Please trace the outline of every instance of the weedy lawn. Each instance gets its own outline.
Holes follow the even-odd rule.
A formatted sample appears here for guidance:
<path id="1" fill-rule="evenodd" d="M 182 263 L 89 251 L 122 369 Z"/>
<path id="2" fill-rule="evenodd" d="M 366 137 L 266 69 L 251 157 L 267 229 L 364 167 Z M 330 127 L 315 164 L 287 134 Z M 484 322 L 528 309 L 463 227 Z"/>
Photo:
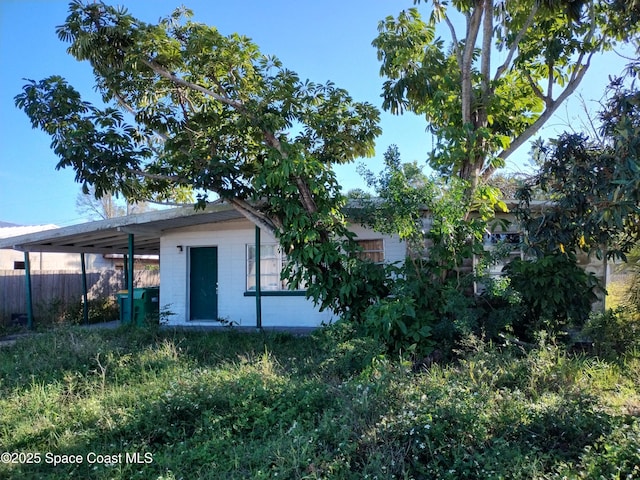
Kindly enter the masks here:
<path id="1" fill-rule="evenodd" d="M 632 355 L 612 361 L 568 353 L 547 340 L 528 353 L 515 347 L 498 349 L 473 338 L 461 345 L 457 359 L 415 372 L 411 363 L 385 356 L 379 343 L 355 336 L 348 327 L 336 325 L 308 337 L 261 333 L 148 331 L 132 329 L 95 332 L 68 327 L 18 341 L 15 345 L 0 349 L 0 452 L 6 452 L 0 465 L 0 478 L 23 479 L 251 479 L 255 478 L 544 479 L 580 478 L 605 479 L 640 478 L 640 360 Z"/>

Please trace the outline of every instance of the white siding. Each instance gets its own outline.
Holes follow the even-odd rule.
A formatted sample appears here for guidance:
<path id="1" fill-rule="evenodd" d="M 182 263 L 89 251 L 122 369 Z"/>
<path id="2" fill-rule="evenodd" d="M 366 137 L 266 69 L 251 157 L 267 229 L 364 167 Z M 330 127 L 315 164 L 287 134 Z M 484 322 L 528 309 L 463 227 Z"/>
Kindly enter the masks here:
<path id="1" fill-rule="evenodd" d="M 166 308 L 175 314 L 168 319 L 171 325 L 206 325 L 212 322 L 188 321 L 188 248 L 193 247 L 214 246 L 218 248 L 218 314 L 220 318 L 236 322 L 242 326 L 256 326 L 256 300 L 254 296 L 245 296 L 246 284 L 246 245 L 255 243 L 255 228 L 250 222 L 241 220 L 226 223 L 180 229 L 166 234 L 161 238 L 160 300 L 161 308 Z M 312 302 L 300 296 L 262 296 L 262 326 L 316 326 L 332 320 L 331 312 L 318 312 Z M 262 243 L 272 243 L 276 240 L 262 232 Z M 176 246 L 182 245 L 182 253 Z"/>
<path id="2" fill-rule="evenodd" d="M 191 227 L 165 232 L 161 239 L 160 298 L 161 309 L 165 309 L 175 313 L 167 319 L 170 325 L 209 325 L 213 322 L 199 321 L 189 321 L 188 303 L 188 273 L 189 247 L 218 247 L 218 317 L 235 322 L 242 326 L 256 326 L 256 300 L 254 296 L 245 296 L 246 284 L 246 245 L 255 243 L 255 226 L 246 220 L 234 220 L 229 222 Z M 311 327 L 330 322 L 334 319 L 330 311 L 319 312 L 311 301 L 302 296 L 262 296 L 262 327 L 282 326 Z M 384 238 L 386 261 L 399 261 L 405 258 L 405 246 L 396 239 L 386 237 L 358 226 L 352 226 L 353 231 L 362 239 Z M 276 243 L 275 239 L 262 231 L 261 243 Z"/>

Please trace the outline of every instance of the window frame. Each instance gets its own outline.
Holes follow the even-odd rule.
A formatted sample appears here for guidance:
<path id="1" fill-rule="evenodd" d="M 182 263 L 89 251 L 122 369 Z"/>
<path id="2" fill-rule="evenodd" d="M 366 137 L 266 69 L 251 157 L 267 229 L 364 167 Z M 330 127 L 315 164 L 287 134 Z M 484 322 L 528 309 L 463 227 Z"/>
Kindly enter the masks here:
<path id="1" fill-rule="evenodd" d="M 281 279 L 281 274 L 288 261 L 286 253 L 282 252 L 281 246 L 277 243 L 260 243 L 261 262 L 260 281 L 260 292 L 261 296 L 302 296 L 306 295 L 306 289 L 289 290 L 286 280 Z M 256 244 L 245 244 L 245 291 L 244 296 L 256 296 L 256 291 L 255 272 Z M 275 269 L 274 273 L 265 273 L 264 267 L 262 262 L 273 260 Z M 277 278 L 276 282 L 272 282 L 266 285 L 264 283 L 265 278 L 273 278 Z M 273 253 L 266 257 L 263 253 L 271 248 Z M 278 288 L 273 288 L 276 284 Z"/>

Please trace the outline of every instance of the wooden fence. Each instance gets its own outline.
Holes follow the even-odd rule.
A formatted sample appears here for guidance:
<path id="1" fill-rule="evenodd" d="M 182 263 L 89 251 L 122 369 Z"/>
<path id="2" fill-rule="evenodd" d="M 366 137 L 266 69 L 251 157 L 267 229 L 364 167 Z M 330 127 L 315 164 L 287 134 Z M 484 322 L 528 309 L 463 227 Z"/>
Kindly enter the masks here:
<path id="1" fill-rule="evenodd" d="M 32 290 L 32 301 L 35 317 L 41 315 L 59 305 L 67 305 L 80 301 L 82 294 L 82 274 L 66 271 L 38 271 L 31 274 Z M 24 314 L 26 310 L 26 289 L 25 272 L 20 270 L 0 270 L 0 324 L 9 322 L 14 314 Z M 122 271 L 87 272 L 87 279 L 88 299 L 94 299 L 112 297 L 119 291 L 125 288 Z M 134 287 L 159 286 L 159 270 L 141 270 L 134 273 Z"/>

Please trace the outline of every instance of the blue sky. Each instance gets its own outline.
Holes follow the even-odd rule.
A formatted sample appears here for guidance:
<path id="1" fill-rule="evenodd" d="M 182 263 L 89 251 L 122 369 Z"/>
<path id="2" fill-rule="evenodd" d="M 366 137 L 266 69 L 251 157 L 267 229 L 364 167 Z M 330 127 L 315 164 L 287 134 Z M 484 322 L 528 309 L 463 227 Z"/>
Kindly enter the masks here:
<path id="1" fill-rule="evenodd" d="M 0 221 L 29 225 L 52 223 L 66 225 L 86 221 L 77 213 L 75 203 L 80 187 L 74 180 L 74 172 L 69 170 L 55 171 L 57 158 L 49 148 L 50 138 L 39 130 L 33 130 L 26 115 L 14 106 L 13 97 L 20 92 L 26 78 L 38 80 L 54 74 L 62 75 L 90 101 L 96 100 L 89 64 L 78 62 L 66 53 L 67 46 L 56 38 L 55 27 L 63 23 L 67 15 L 68 0 L 0 0 L 0 156 Z M 378 21 L 388 15 L 394 15 L 413 4 L 412 0 L 347 0 L 299 1 L 283 0 L 233 2 L 226 0 L 122 0 L 107 3 L 125 5 L 132 14 L 148 22 L 154 22 L 182 3 L 194 11 L 194 20 L 214 25 L 223 33 L 239 32 L 252 38 L 264 53 L 277 55 L 288 68 L 315 82 L 333 81 L 337 86 L 347 89 L 356 100 L 367 101 L 379 106 L 382 80 L 379 76 L 379 65 L 371 41 L 376 36 Z M 393 116 L 382 112 L 383 135 L 377 139 L 376 158 L 365 160 L 371 170 L 380 171 L 382 155 L 390 144 L 398 145 L 404 162 L 416 160 L 423 164 L 431 145 L 431 138 L 425 133 L 426 121 L 413 115 Z M 625 62 L 612 54 L 597 60 L 578 91 L 588 101 L 600 98 L 609 75 L 619 74 Z M 580 107 L 575 99 L 557 114 L 541 135 L 552 136 L 579 122 Z M 338 175 L 345 191 L 364 186 L 354 164 L 338 168 Z M 528 145 L 518 151 L 518 168 L 526 161 Z"/>

